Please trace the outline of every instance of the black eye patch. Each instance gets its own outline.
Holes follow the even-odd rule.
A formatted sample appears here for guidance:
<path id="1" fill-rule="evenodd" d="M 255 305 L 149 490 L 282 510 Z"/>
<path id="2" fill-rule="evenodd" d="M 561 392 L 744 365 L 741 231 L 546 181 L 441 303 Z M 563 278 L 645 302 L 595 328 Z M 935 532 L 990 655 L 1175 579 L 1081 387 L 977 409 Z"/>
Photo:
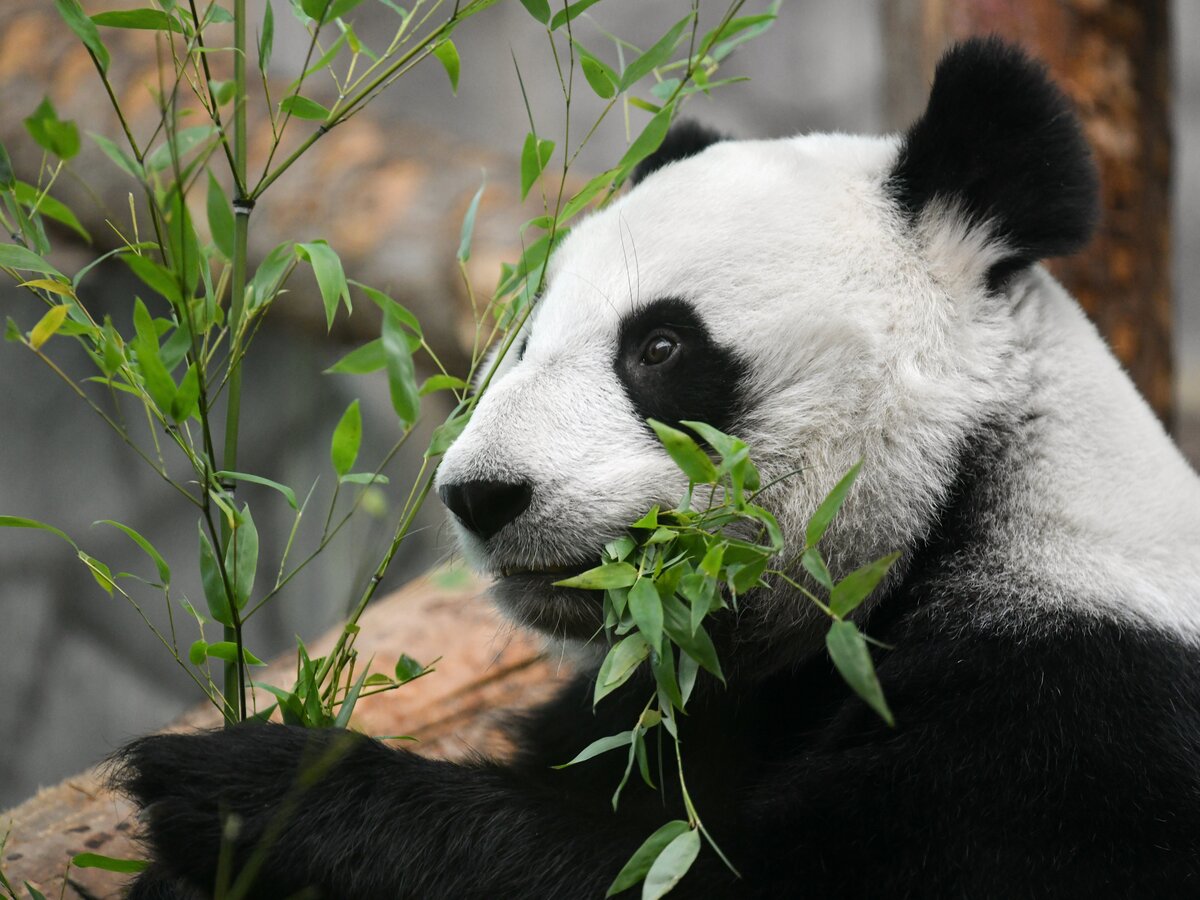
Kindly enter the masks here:
<path id="1" fill-rule="evenodd" d="M 640 419 L 653 418 L 675 426 L 682 420 L 703 421 L 722 431 L 733 431 L 746 408 L 745 385 L 748 367 L 744 360 L 715 341 L 691 305 L 680 299 L 666 298 L 642 306 L 624 317 L 620 323 L 615 370 Z"/>

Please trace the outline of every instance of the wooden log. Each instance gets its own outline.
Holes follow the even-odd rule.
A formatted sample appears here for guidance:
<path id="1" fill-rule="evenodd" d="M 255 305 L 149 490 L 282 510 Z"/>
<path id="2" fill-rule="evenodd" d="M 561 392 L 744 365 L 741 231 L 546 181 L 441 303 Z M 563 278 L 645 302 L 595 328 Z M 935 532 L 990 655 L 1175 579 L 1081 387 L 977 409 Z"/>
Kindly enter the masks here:
<path id="1" fill-rule="evenodd" d="M 367 609 L 356 645 L 362 660 L 373 658 L 372 671 L 390 672 L 403 652 L 424 663 L 440 656 L 435 672 L 391 692 L 361 699 L 351 725 L 359 731 L 380 736 L 411 735 L 419 741 L 394 742 L 421 754 L 456 759 L 475 752 L 502 758 L 509 749 L 500 726 L 503 711 L 526 707 L 549 698 L 568 670 L 562 660 L 545 658 L 536 639 L 501 621 L 483 594 L 486 585 L 462 572 L 437 572 L 413 582 Z M 93 852 L 120 858 L 141 858 L 134 837 L 138 828 L 128 801 L 108 791 L 101 766 L 43 790 L 22 805 L 0 814 L 0 837 L 7 828 L 11 833 L 0 864 L 15 887 L 27 880 L 49 897 L 58 898 L 68 877 L 65 897 L 118 898 L 129 877 L 92 869 L 67 869 L 67 861 L 78 852 Z M 208 704 L 186 715 L 174 728 L 215 727 L 221 723 L 217 710 Z M 290 687 L 294 675 L 295 655 L 289 653 L 271 665 L 263 680 Z M 311 646 L 314 656 L 326 652 L 337 638 L 338 628 Z"/>
<path id="2" fill-rule="evenodd" d="M 1045 62 L 1077 106 L 1101 171 L 1103 218 L 1098 235 L 1084 251 L 1068 259 L 1053 261 L 1049 266 L 1089 313 L 1158 415 L 1170 425 L 1173 411 L 1171 242 L 1170 207 L 1172 143 L 1170 121 L 1172 79 L 1169 2 L 1159 0 L 886 0 L 884 7 L 890 125 L 902 129 L 922 110 L 935 63 L 948 45 L 967 36 L 994 33 L 1020 44 Z"/>

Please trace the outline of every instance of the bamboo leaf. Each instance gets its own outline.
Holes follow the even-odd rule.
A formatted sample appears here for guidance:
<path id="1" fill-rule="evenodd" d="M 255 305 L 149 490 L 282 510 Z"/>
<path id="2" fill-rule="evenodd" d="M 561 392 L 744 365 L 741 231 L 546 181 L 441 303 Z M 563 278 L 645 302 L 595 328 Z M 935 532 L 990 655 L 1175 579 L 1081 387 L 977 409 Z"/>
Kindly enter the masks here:
<path id="1" fill-rule="evenodd" d="M 274 28 L 274 15 L 271 0 L 267 0 L 264 12 L 263 22 L 259 38 L 258 49 L 258 65 L 260 71 L 265 77 L 268 71 L 273 48 Z"/>
<path id="2" fill-rule="evenodd" d="M 548 23 L 550 19 L 550 11 L 549 0 L 519 0 L 533 18 L 544 25 Z"/>
<path id="3" fill-rule="evenodd" d="M 648 837 L 620 871 L 606 892 L 606 897 L 611 897 L 626 890 L 644 879 L 652 864 L 671 842 L 690 829 L 688 822 L 681 820 L 675 820 L 665 824 Z"/>
<path id="4" fill-rule="evenodd" d="M 234 236 L 235 230 L 233 213 L 224 191 L 210 170 L 208 174 L 207 214 L 210 231 L 217 248 L 227 260 L 232 260 L 234 253 Z"/>
<path id="5" fill-rule="evenodd" d="M 321 293 L 327 320 L 327 328 L 331 329 L 333 320 L 336 313 L 339 299 L 343 300 L 348 312 L 351 304 L 348 285 L 340 258 L 325 240 L 295 244 L 296 252 L 311 265 Z"/>
<path id="6" fill-rule="evenodd" d="M 810 519 L 806 531 L 806 546 L 811 547 L 817 544 L 831 523 L 843 504 L 860 471 L 862 462 L 856 462 L 828 494 Z"/>
<path id="7" fill-rule="evenodd" d="M 574 19 L 587 9 L 600 0 L 577 0 L 577 2 L 569 5 L 555 14 L 550 23 L 550 30 L 555 30 Z"/>
<path id="8" fill-rule="evenodd" d="M 648 423 L 658 436 L 667 452 L 679 467 L 688 477 L 690 481 L 696 484 L 707 484 L 716 483 L 719 475 L 709 456 L 703 452 L 692 438 L 683 432 L 673 428 L 653 419 L 647 419 Z"/>
<path id="9" fill-rule="evenodd" d="M 178 21 L 162 10 L 147 8 L 103 12 L 91 16 L 91 21 L 99 26 L 127 29 L 173 31 L 182 34 L 182 28 Z"/>
<path id="10" fill-rule="evenodd" d="M 663 614 L 662 603 L 653 582 L 648 577 L 643 577 L 634 583 L 629 592 L 628 607 L 638 628 L 651 646 L 658 647 L 662 644 L 663 622 Z"/>
<path id="11" fill-rule="evenodd" d="M 156 566 L 159 578 L 163 585 L 169 585 L 171 577 L 171 571 L 164 559 L 152 543 L 139 533 L 128 526 L 114 520 L 101 520 L 92 524 L 105 524 L 117 528 L 133 541 L 149 556 Z"/>
<path id="12" fill-rule="evenodd" d="M 80 853 L 72 857 L 71 864 L 77 868 L 96 868 L 117 873 L 128 874 L 143 872 L 151 864 L 146 860 L 134 860 L 114 858 L 94 853 Z"/>
<path id="13" fill-rule="evenodd" d="M 362 420 L 359 400 L 355 399 L 345 411 L 334 431 L 331 444 L 331 460 L 338 477 L 344 476 L 352 470 L 360 449 L 362 433 Z"/>
<path id="14" fill-rule="evenodd" d="M 657 900 L 669 892 L 685 875 L 697 858 L 700 848 L 700 838 L 699 831 L 690 828 L 675 837 L 666 845 L 650 867 L 645 877 L 642 896 L 643 900 Z"/>
<path id="15" fill-rule="evenodd" d="M 451 84 L 453 94 L 457 94 L 461 64 L 458 50 L 449 38 L 435 45 L 432 52 L 442 65 L 446 72 Z"/>
<path id="16" fill-rule="evenodd" d="M 470 250 L 478 207 L 486 185 L 486 176 L 470 202 L 462 224 L 460 235 L 460 242 L 456 258 L 462 263 L 466 263 L 470 258 Z"/>
<path id="17" fill-rule="evenodd" d="M 680 39 L 687 24 L 692 21 L 694 13 L 690 13 L 670 28 L 662 38 L 635 60 L 629 64 L 621 75 L 620 90 L 626 90 L 659 66 L 668 61 Z"/>
<path id="18" fill-rule="evenodd" d="M 539 139 L 531 132 L 526 136 L 521 155 L 521 199 L 525 199 L 529 191 L 540 175 L 551 157 L 555 146 L 554 141 Z"/>
<path id="19" fill-rule="evenodd" d="M 834 621 L 826 637 L 826 645 L 831 659 L 847 684 L 890 725 L 894 725 L 894 718 L 886 702 L 865 641 L 855 624 L 850 621 Z"/>
<path id="20" fill-rule="evenodd" d="M 199 557 L 202 585 L 209 612 L 213 619 L 222 625 L 233 626 L 232 614 L 215 553 L 210 542 L 201 527 L 199 532 L 200 550 Z"/>
<path id="21" fill-rule="evenodd" d="M 251 594 L 255 578 L 259 552 L 259 536 L 247 503 L 235 521 L 234 533 L 226 550 L 225 561 L 226 572 L 232 581 L 236 605 L 239 610 L 245 607 Z"/>
<path id="22" fill-rule="evenodd" d="M 60 304 L 50 308 L 33 328 L 30 334 L 29 342 L 32 349 L 39 350 L 49 338 L 57 332 L 67 317 L 68 308 L 66 304 Z"/>
<path id="23" fill-rule="evenodd" d="M 344 356 L 332 366 L 323 371 L 327 374 L 365 374 L 385 368 L 387 363 L 386 356 L 381 339 L 376 339 L 357 348 Z"/>
<path id="24" fill-rule="evenodd" d="M 323 121 L 329 116 L 329 110 L 315 101 L 297 94 L 286 97 L 280 104 L 280 113 L 289 114 L 297 118 L 308 120 Z"/>
<path id="25" fill-rule="evenodd" d="M 64 275 L 44 260 L 40 256 L 25 248 L 14 244 L 0 244 L 0 266 L 19 270 L 34 271 L 64 279 Z"/>
<path id="26" fill-rule="evenodd" d="M 584 589 L 599 590 L 632 586 L 638 578 L 638 571 L 633 565 L 623 562 L 605 564 L 569 578 L 555 582 L 556 586 Z"/>
<path id="27" fill-rule="evenodd" d="M 626 731 L 620 733 L 604 737 L 594 741 L 567 763 L 553 766 L 554 769 L 561 769 L 581 763 L 609 751 L 632 744 L 634 731 Z"/>
<path id="28" fill-rule="evenodd" d="M 110 56 L 101 39 L 95 23 L 86 15 L 77 0 L 55 0 L 55 6 L 68 26 L 96 58 L 102 73 L 106 73 L 110 63 Z"/>
<path id="29" fill-rule="evenodd" d="M 402 318 L 393 307 L 389 306 L 385 311 L 381 338 L 385 354 L 389 389 L 393 408 L 400 420 L 406 425 L 412 424 L 418 416 L 420 400 L 412 357 L 405 336 L 405 331 Z"/>
<path id="30" fill-rule="evenodd" d="M 871 593 L 887 573 L 892 565 L 899 557 L 900 553 L 893 553 L 855 570 L 833 586 L 830 597 L 830 608 L 835 616 L 844 617 L 860 605 Z"/>
<path id="31" fill-rule="evenodd" d="M 271 488 L 282 494 L 292 509 L 299 509 L 297 499 L 294 491 L 289 487 L 280 483 L 261 476 L 245 473 L 223 470 L 215 473 L 215 477 L 220 480 L 225 479 L 248 482 Z"/>

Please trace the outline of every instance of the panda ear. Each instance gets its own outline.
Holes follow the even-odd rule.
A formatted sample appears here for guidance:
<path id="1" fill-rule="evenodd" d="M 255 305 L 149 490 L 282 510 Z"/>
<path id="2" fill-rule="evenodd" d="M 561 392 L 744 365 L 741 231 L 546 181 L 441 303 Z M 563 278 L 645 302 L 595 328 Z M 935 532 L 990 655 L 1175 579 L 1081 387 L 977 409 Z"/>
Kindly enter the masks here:
<path id="1" fill-rule="evenodd" d="M 651 173 L 668 164 L 698 154 L 711 145 L 728 139 L 725 135 L 693 120 L 682 120 L 672 125 L 659 147 L 636 166 L 630 178 L 631 184 L 636 185 Z"/>
<path id="2" fill-rule="evenodd" d="M 977 247 L 986 252 L 984 276 L 989 290 L 997 290 L 1009 276 L 1039 260 L 1070 253 L 1085 245 L 1098 220 L 1098 181 L 1091 154 L 1070 101 L 1051 80 L 1044 66 L 996 37 L 971 39 L 948 50 L 937 66 L 927 108 L 903 137 L 900 152 L 889 180 L 889 190 L 911 223 L 923 228 L 946 229 L 962 237 L 973 236 Z"/>

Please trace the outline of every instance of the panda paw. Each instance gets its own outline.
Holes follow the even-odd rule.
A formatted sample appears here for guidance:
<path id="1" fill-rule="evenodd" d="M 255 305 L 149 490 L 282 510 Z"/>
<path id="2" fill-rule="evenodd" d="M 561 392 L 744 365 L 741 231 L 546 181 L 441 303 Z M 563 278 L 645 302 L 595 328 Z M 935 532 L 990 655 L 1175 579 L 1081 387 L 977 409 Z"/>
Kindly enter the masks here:
<path id="1" fill-rule="evenodd" d="M 144 877 L 148 886 L 166 884 L 172 876 L 204 889 L 211 889 L 222 853 L 231 854 L 235 872 L 261 846 L 268 832 L 277 834 L 283 816 L 294 814 L 309 789 L 347 752 L 367 740 L 346 731 L 314 730 L 275 725 L 245 724 L 231 728 L 198 733 L 153 735 L 130 744 L 113 759 L 112 784 L 132 799 L 141 810 L 142 834 L 155 865 Z M 159 897 L 188 896 L 181 892 L 137 893 L 133 896 Z"/>

